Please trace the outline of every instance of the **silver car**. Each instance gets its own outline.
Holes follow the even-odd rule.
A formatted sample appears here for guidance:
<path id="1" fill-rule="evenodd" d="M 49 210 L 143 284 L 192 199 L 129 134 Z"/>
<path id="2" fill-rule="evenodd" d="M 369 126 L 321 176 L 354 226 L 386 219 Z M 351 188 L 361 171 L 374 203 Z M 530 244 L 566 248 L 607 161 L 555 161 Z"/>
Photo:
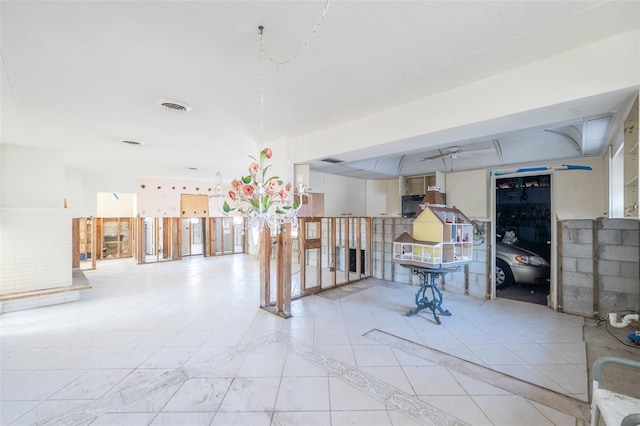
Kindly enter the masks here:
<path id="1" fill-rule="evenodd" d="M 550 266 L 547 260 L 533 252 L 514 245 L 498 241 L 496 245 L 496 265 L 495 274 L 496 288 L 500 289 L 507 287 L 513 283 L 524 284 L 540 284 L 549 282 L 550 272 Z"/>

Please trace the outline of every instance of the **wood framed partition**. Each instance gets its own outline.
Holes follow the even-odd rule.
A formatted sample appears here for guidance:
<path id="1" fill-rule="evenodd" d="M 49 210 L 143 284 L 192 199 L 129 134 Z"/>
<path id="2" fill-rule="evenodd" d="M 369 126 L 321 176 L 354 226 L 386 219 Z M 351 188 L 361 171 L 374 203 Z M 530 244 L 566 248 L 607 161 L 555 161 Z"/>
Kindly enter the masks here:
<path id="1" fill-rule="evenodd" d="M 313 294 L 319 292 L 322 286 L 322 267 L 323 263 L 322 248 L 322 218 L 300 218 L 299 221 L 300 273 L 300 294 L 303 295 Z M 315 273 L 313 274 L 315 279 L 313 285 L 308 285 L 307 278 L 307 269 L 311 267 L 315 268 Z M 310 262 L 314 263 L 311 266 Z"/>

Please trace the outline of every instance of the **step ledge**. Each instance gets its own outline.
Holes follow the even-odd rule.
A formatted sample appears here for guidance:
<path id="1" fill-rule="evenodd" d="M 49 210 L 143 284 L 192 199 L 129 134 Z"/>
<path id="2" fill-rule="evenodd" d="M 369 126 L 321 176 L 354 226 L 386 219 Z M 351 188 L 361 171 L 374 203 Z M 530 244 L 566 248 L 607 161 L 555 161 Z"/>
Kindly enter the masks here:
<path id="1" fill-rule="evenodd" d="M 61 287 L 28 292 L 7 294 L 8 295 L 0 295 L 0 301 L 15 300 L 30 298 L 35 297 L 45 296 L 62 293 L 73 291 L 78 291 L 90 289 L 93 287 L 89 284 L 84 284 L 82 285 L 75 285 L 68 287 Z"/>

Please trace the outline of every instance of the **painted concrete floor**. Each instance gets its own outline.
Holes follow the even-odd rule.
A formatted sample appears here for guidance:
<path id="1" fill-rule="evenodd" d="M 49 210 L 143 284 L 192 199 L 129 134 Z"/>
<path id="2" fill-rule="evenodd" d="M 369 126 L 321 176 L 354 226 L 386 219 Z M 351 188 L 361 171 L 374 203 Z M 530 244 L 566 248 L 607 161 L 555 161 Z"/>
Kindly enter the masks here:
<path id="1" fill-rule="evenodd" d="M 453 313 L 437 325 L 427 310 L 409 318 L 406 313 L 413 308 L 417 287 L 369 279 L 357 291 L 347 290 L 341 295 L 307 297 L 292 301 L 292 318 L 282 319 L 259 308 L 259 264 L 254 256 L 235 255 L 209 258 L 191 257 L 175 262 L 139 266 L 129 259 L 98 262 L 98 270 L 84 271 L 93 288 L 83 292 L 80 302 L 4 314 L 1 319 L 0 421 L 2 425 L 60 424 L 65 425 L 406 425 L 429 424 L 514 425 L 575 425 L 588 409 L 587 359 L 583 332 L 584 318 L 554 312 L 543 306 L 504 299 L 486 301 L 444 292 L 443 307 Z"/>

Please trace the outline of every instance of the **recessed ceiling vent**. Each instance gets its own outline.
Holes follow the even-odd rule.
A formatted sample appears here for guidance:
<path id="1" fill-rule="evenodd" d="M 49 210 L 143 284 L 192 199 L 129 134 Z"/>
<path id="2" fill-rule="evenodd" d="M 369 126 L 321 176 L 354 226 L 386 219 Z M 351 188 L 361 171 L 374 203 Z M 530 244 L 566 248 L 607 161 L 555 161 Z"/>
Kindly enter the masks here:
<path id="1" fill-rule="evenodd" d="M 325 158 L 320 160 L 321 161 L 333 164 L 343 163 L 345 161 L 333 158 Z"/>
<path id="2" fill-rule="evenodd" d="M 191 107 L 185 103 L 173 100 L 163 99 L 157 101 L 157 105 L 161 107 L 169 110 L 183 112 L 187 112 L 191 110 Z"/>
<path id="3" fill-rule="evenodd" d="M 128 145 L 139 146 L 143 145 L 143 142 L 136 141 L 130 140 L 124 140 L 121 142 Z"/>

